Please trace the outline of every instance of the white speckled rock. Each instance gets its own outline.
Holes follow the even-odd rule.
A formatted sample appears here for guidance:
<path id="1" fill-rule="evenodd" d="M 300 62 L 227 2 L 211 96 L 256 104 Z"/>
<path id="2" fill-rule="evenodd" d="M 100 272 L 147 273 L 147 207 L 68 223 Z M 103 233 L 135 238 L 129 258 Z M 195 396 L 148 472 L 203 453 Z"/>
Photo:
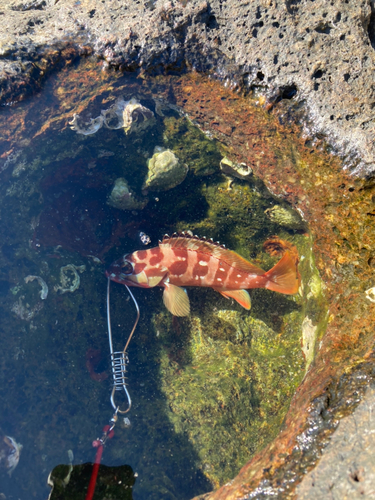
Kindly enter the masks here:
<path id="1" fill-rule="evenodd" d="M 166 191 L 180 184 L 186 177 L 188 170 L 187 165 L 182 165 L 172 151 L 157 147 L 156 146 L 153 156 L 148 161 L 148 174 L 144 183 L 143 188 L 144 190 L 157 191 Z"/>

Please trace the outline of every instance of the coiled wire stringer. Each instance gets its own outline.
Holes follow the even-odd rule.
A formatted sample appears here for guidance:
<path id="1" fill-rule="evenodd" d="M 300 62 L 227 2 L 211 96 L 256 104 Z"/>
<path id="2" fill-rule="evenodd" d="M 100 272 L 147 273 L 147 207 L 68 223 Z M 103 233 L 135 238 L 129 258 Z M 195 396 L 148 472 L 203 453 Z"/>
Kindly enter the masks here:
<path id="1" fill-rule="evenodd" d="M 138 304 L 132 293 L 127 285 L 124 285 L 127 289 L 136 307 L 137 315 L 135 322 L 124 348 L 122 351 L 114 351 L 113 346 L 110 312 L 110 279 L 108 279 L 107 288 L 107 314 L 108 332 L 110 352 L 111 362 L 111 367 L 113 379 L 113 386 L 110 400 L 115 413 L 125 414 L 130 410 L 132 402 L 126 386 L 126 366 L 129 362 L 127 351 L 128 346 L 138 323 L 140 315 Z M 121 410 L 119 405 L 115 401 L 115 395 L 117 391 L 124 391 L 127 403 L 127 408 Z"/>

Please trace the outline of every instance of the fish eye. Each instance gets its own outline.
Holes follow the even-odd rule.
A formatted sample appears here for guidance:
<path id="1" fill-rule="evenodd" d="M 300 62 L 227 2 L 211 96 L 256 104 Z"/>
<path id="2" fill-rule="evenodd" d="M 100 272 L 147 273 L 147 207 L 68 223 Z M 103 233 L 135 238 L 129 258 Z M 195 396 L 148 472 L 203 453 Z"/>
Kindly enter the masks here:
<path id="1" fill-rule="evenodd" d="M 121 267 L 122 267 L 122 273 L 126 275 L 127 274 L 131 274 L 133 272 L 133 268 L 132 264 L 128 261 L 124 260 L 124 261 Z"/>

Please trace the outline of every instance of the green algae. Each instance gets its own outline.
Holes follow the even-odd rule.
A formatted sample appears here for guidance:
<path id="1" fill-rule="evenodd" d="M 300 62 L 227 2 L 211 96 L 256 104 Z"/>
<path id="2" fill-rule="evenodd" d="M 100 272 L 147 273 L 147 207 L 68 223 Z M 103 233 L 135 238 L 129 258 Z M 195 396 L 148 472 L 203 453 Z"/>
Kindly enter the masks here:
<path id="1" fill-rule="evenodd" d="M 163 135 L 166 146 L 173 150 L 182 163 L 186 163 L 196 176 L 203 176 L 210 175 L 218 171 L 221 158 L 218 142 L 207 137 L 195 126 L 186 119 L 181 119 L 181 117 L 170 116 L 165 118 L 164 123 L 165 129 Z"/>
<path id="2" fill-rule="evenodd" d="M 171 363 L 166 353 L 161 357 L 162 387 L 171 408 L 170 418 L 177 434 L 186 434 L 197 450 L 203 471 L 216 487 L 224 483 L 237 472 L 250 456 L 270 441 L 278 431 L 283 417 L 283 406 L 289 401 L 303 376 L 303 360 L 300 354 L 291 348 L 298 339 L 289 332 L 283 337 L 274 332 L 261 321 L 237 311 L 235 326 L 233 326 L 233 311 L 220 310 L 213 322 L 209 314 L 202 320 L 196 316 L 191 317 L 190 332 L 191 336 L 185 348 L 191 361 L 182 368 L 178 363 Z M 216 337 L 221 336 L 229 336 L 226 340 Z"/>

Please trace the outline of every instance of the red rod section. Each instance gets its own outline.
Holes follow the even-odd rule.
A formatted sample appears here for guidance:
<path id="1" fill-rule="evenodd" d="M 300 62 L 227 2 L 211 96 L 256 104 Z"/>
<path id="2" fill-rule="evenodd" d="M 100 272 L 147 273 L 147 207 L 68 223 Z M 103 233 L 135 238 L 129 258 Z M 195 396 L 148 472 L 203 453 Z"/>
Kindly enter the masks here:
<path id="1" fill-rule="evenodd" d="M 92 444 L 97 450 L 91 476 L 90 481 L 85 499 L 86 500 L 92 500 L 94 495 L 96 484 L 98 474 L 104 447 L 100 440 L 94 440 Z M 103 433 L 107 433 L 110 428 L 108 425 L 103 428 Z M 108 434 L 107 438 L 112 438 L 114 434 L 113 429 Z"/>

